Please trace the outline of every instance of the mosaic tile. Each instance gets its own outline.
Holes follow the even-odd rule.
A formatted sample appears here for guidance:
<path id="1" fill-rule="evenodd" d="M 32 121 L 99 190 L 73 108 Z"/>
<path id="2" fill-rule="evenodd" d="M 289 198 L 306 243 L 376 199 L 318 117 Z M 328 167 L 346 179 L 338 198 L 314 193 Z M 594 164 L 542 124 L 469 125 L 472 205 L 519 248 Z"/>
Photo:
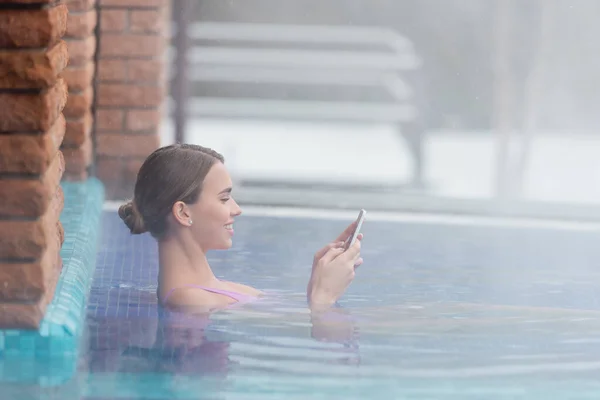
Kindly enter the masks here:
<path id="1" fill-rule="evenodd" d="M 79 340 L 85 325 L 85 309 L 95 267 L 97 245 L 100 227 L 100 218 L 104 195 L 103 185 L 97 179 L 91 179 L 83 183 L 62 182 L 62 186 L 65 194 L 65 206 L 60 218 L 65 230 L 65 241 L 61 251 L 63 266 L 53 301 L 49 304 L 39 330 L 0 330 L 0 381 L 38 380 L 47 385 L 57 384 L 72 376 L 79 349 Z M 60 367 L 55 366 L 56 362 L 62 363 Z M 26 365 L 24 369 L 18 365 Z"/>

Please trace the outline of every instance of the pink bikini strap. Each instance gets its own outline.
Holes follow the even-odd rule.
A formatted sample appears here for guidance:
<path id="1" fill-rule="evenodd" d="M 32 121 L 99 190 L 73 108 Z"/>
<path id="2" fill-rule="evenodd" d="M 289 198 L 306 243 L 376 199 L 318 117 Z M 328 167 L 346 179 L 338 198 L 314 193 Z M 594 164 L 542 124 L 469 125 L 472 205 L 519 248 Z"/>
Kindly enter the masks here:
<path id="1" fill-rule="evenodd" d="M 206 287 L 199 285 L 190 284 L 180 287 L 170 289 L 167 294 L 163 300 L 163 304 L 167 302 L 167 300 L 174 291 L 178 289 L 191 287 L 201 289 L 213 293 L 224 295 L 230 297 L 238 302 L 242 302 L 253 298 L 253 296 L 243 294 L 225 290 L 213 288 Z"/>

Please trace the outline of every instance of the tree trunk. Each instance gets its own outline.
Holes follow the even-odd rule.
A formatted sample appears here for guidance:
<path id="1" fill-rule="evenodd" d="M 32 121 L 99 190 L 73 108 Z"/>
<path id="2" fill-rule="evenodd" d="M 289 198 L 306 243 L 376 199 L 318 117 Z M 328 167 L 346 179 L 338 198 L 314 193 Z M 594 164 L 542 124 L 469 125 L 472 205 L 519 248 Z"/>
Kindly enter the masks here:
<path id="1" fill-rule="evenodd" d="M 550 0 L 538 0 L 537 5 L 540 10 L 540 16 L 537 43 L 532 58 L 529 72 L 525 84 L 523 96 L 523 121 L 520 131 L 520 145 L 517 149 L 517 153 L 511 166 L 510 179 L 513 194 L 521 196 L 524 192 L 524 184 L 529 164 L 533 136 L 538 128 L 538 116 L 544 93 L 545 68 L 553 45 L 553 28 L 556 15 L 556 3 Z"/>
<path id="2" fill-rule="evenodd" d="M 516 0 L 496 0 L 495 4 L 496 8 L 493 32 L 493 62 L 494 78 L 493 87 L 494 95 L 493 100 L 492 131 L 497 140 L 496 147 L 496 177 L 495 184 L 496 196 L 505 197 L 507 188 L 507 169 L 511 134 L 515 123 L 515 79 L 512 60 L 511 42 L 516 6 Z"/>

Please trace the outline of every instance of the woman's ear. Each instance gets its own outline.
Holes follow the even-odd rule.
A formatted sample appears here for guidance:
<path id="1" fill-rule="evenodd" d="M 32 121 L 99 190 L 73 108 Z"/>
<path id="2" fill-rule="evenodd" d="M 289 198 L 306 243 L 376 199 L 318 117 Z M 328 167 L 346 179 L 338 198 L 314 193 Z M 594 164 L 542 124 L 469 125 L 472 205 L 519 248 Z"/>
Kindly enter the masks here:
<path id="1" fill-rule="evenodd" d="M 192 222 L 191 214 L 188 205 L 181 201 L 177 201 L 172 208 L 172 213 L 175 220 L 178 223 L 184 226 L 191 226 Z"/>

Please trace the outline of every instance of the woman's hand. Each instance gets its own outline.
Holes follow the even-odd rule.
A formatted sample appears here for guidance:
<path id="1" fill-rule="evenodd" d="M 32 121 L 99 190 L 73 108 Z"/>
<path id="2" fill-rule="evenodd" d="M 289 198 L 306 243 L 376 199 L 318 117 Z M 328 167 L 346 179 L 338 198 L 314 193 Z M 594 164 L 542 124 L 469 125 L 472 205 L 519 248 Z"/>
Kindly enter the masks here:
<path id="1" fill-rule="evenodd" d="M 347 250 L 344 249 L 344 242 L 354 231 L 357 222 L 353 222 L 345 230 L 334 242 L 329 244 L 315 254 L 311 277 L 307 289 L 307 297 L 311 308 L 325 308 L 330 306 L 338 300 L 349 286 L 353 280 L 355 275 L 355 269 L 364 262 L 360 257 L 360 253 L 362 234 L 359 234 L 354 244 Z"/>

